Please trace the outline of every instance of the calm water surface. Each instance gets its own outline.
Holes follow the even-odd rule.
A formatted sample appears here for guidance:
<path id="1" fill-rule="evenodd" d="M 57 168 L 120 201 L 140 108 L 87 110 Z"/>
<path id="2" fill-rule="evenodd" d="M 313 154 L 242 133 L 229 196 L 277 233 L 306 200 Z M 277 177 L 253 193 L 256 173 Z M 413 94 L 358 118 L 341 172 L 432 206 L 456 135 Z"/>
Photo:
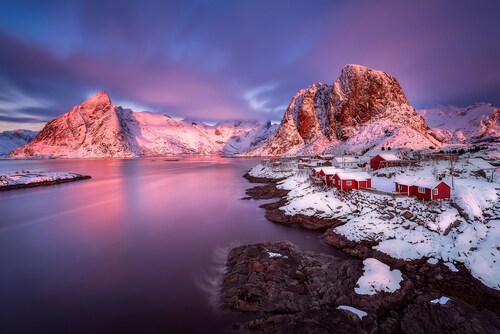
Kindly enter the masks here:
<path id="1" fill-rule="evenodd" d="M 57 160 L 27 161 L 0 161 L 0 170 L 32 170 L 67 171 L 91 175 L 94 179 L 51 186 L 0 192 L 0 333 L 104 333 L 125 332 L 148 333 L 218 333 L 249 315 L 220 311 L 214 305 L 219 277 L 228 249 L 235 245 L 264 241 L 291 240 L 302 248 L 340 256 L 339 252 L 319 242 L 317 233 L 273 224 L 264 218 L 264 210 L 257 208 L 263 201 L 243 201 L 244 190 L 252 185 L 241 176 L 259 160 L 214 158 L 184 158 L 177 162 L 168 162 L 163 159 L 136 159 Z"/>

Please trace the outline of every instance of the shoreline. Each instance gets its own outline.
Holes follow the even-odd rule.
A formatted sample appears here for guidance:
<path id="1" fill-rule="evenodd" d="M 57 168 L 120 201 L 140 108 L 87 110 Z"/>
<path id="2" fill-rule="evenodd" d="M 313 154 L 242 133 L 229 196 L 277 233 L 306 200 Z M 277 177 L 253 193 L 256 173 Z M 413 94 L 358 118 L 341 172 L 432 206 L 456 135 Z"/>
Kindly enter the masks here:
<path id="1" fill-rule="evenodd" d="M 395 258 L 372 248 L 379 243 L 375 241 L 352 241 L 334 231 L 334 227 L 345 224 L 347 220 L 321 218 L 299 214 L 295 215 L 288 215 L 279 208 L 287 203 L 286 198 L 289 190 L 279 189 L 275 186 L 280 180 L 250 176 L 247 172 L 244 176 L 249 182 L 260 184 L 246 190 L 247 197 L 243 199 L 277 199 L 277 201 L 260 205 L 260 207 L 266 209 L 265 216 L 270 222 L 287 225 L 293 225 L 322 232 L 319 242 L 323 241 L 329 245 L 357 259 L 363 260 L 374 258 L 388 265 L 393 269 L 400 270 L 404 276 L 413 286 L 406 303 L 395 305 L 396 309 L 389 308 L 370 320 L 371 324 L 364 327 L 369 332 L 380 332 L 381 328 L 375 329 L 378 322 L 387 323 L 387 321 L 398 322 L 397 328 L 401 331 L 404 311 L 415 305 L 413 299 L 420 299 L 418 307 L 426 308 L 423 296 L 445 296 L 450 297 L 457 312 L 467 315 L 469 311 L 463 312 L 471 306 L 483 315 L 489 314 L 492 319 L 493 323 L 500 323 L 500 307 L 499 309 L 500 292 L 483 284 L 477 279 L 461 264 L 455 264 L 459 272 L 453 272 L 446 266 L 442 260 L 435 264 L 428 263 L 426 257 L 409 261 Z M 269 317 L 259 321 L 258 330 L 266 332 L 266 326 L 276 329 L 276 319 L 270 322 Z M 438 319 L 444 321 L 453 321 L 449 319 Z M 239 310 L 237 308 L 227 307 L 234 310 Z M 251 328 L 253 324 L 246 324 Z M 475 316 L 469 321 L 478 318 Z M 254 244 L 247 247 L 260 245 Z M 331 305 L 326 308 L 331 310 Z M 381 296 L 382 300 L 387 296 Z M 297 313 L 291 313 L 294 317 Z M 325 312 L 324 308 L 320 309 Z"/>
<path id="2" fill-rule="evenodd" d="M 0 185 L 0 191 L 5 191 L 17 189 L 29 188 L 33 187 L 46 186 L 58 184 L 71 182 L 89 179 L 91 179 L 91 176 L 87 175 L 80 175 L 73 177 L 47 181 L 41 181 L 29 183 L 22 184 Z"/>

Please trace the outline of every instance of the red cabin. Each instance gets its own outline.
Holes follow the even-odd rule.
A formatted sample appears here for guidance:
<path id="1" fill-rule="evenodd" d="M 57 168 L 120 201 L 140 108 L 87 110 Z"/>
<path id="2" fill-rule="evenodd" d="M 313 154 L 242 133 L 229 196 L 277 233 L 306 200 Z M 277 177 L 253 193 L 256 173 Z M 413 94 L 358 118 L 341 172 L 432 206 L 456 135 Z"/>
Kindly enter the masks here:
<path id="1" fill-rule="evenodd" d="M 312 168 L 310 173 L 310 177 L 313 178 L 317 178 L 319 177 L 319 173 L 321 170 L 321 168 L 319 167 L 315 167 L 317 168 Z"/>
<path id="2" fill-rule="evenodd" d="M 362 189 L 371 188 L 371 178 L 369 174 L 365 172 L 338 172 L 333 176 L 332 181 L 332 185 L 338 189 L 344 190 L 357 189 Z"/>
<path id="3" fill-rule="evenodd" d="M 414 196 L 420 199 L 430 200 L 447 199 L 451 199 L 451 186 L 443 181 L 438 181 L 426 179 L 406 180 L 400 180 L 395 181 L 396 192 L 402 193 L 408 196 Z"/>
<path id="4" fill-rule="evenodd" d="M 397 165 L 397 162 L 401 160 L 400 158 L 393 154 L 387 153 L 388 154 L 383 154 L 375 155 L 377 156 L 371 158 L 370 163 L 370 168 L 373 170 L 377 170 L 384 167 L 384 163 L 382 162 L 389 161 L 390 161 L 392 165 Z"/>
<path id="5" fill-rule="evenodd" d="M 335 174 L 339 172 L 339 169 L 335 168 L 323 168 L 319 171 L 318 175 L 323 181 L 325 183 L 328 185 L 331 185 L 332 183 L 332 178 L 333 178 Z"/>

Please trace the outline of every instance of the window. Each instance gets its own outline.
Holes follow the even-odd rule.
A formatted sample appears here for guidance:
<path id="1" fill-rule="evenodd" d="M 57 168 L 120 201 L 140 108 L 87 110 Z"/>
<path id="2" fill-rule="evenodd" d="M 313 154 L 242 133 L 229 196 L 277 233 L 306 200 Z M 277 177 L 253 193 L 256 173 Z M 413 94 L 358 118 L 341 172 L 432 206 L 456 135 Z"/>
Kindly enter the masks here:
<path id="1" fill-rule="evenodd" d="M 438 189 L 436 188 L 434 188 L 432 192 L 433 195 L 438 195 Z"/>
<path id="2" fill-rule="evenodd" d="M 425 193 L 425 188 L 423 187 L 418 187 L 418 193 Z"/>
<path id="3" fill-rule="evenodd" d="M 352 181 L 351 180 L 347 180 L 346 182 L 346 186 L 351 186 L 352 185 Z"/>

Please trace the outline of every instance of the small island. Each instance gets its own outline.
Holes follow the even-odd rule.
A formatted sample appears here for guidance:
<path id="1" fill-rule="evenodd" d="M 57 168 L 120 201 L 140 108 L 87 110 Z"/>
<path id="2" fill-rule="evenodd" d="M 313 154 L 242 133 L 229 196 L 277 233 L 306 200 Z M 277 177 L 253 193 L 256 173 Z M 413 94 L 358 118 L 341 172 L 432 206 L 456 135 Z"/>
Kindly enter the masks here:
<path id="1" fill-rule="evenodd" d="M 0 191 L 32 187 L 50 185 L 81 180 L 90 179 L 91 176 L 65 172 L 48 172 L 38 171 L 34 172 L 26 171 L 16 171 L 14 172 L 0 172 Z"/>

